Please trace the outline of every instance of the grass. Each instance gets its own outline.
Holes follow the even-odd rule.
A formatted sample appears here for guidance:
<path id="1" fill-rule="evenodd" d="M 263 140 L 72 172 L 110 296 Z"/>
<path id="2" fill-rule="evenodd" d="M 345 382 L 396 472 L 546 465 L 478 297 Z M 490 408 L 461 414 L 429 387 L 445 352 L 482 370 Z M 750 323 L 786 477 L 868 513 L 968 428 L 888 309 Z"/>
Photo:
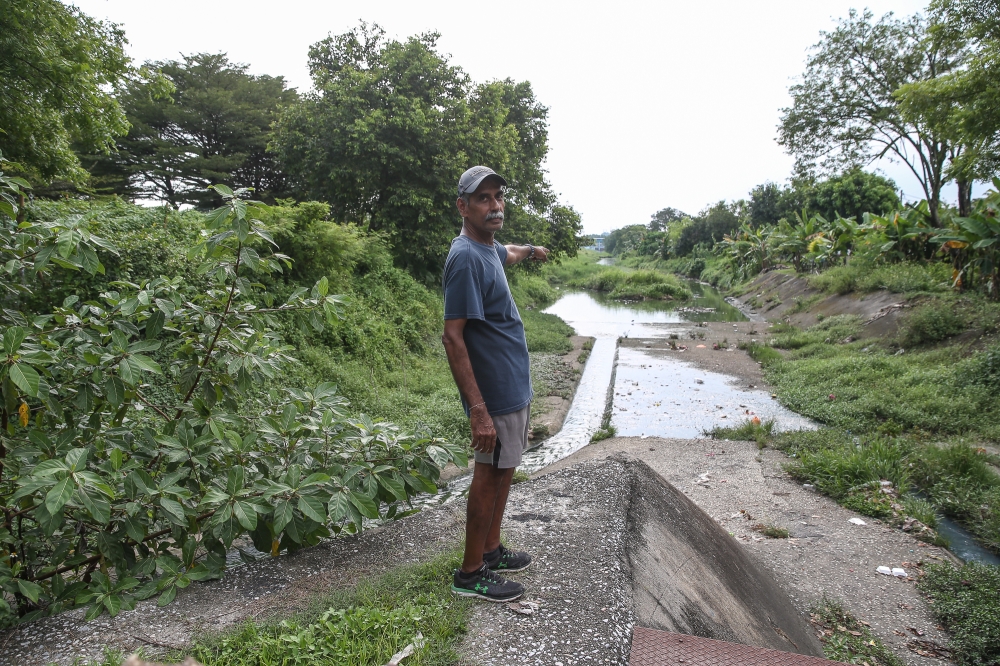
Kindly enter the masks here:
<path id="1" fill-rule="evenodd" d="M 867 293 L 884 289 L 894 293 L 908 294 L 925 292 L 940 293 L 949 291 L 951 287 L 951 267 L 941 262 L 926 263 L 906 262 L 887 264 L 874 263 L 863 260 L 855 260 L 849 264 L 830 268 L 818 274 L 810 275 L 806 278 L 810 286 L 821 291 L 842 295 L 853 292 Z"/>
<path id="2" fill-rule="evenodd" d="M 672 299 L 677 300 L 688 300 L 692 295 L 688 288 L 681 284 L 680 280 L 672 275 L 653 270 L 627 270 L 614 267 L 610 267 L 569 283 L 572 286 L 604 292 L 608 292 L 611 298 L 626 300 L 641 300 L 645 299 L 660 300 Z"/>
<path id="3" fill-rule="evenodd" d="M 873 634 L 868 626 L 851 615 L 840 602 L 825 597 L 811 609 L 810 622 L 820 633 L 826 659 L 853 664 L 867 664 L 871 666 L 905 666 L 903 662 Z"/>
<path id="4" fill-rule="evenodd" d="M 692 297 L 690 290 L 669 271 L 661 267 L 664 262 L 648 262 L 639 269 L 635 258 L 625 259 L 613 267 L 598 265 L 600 254 L 590 251 L 581 251 L 577 257 L 546 267 L 543 274 L 552 282 L 578 288 L 607 292 L 611 298 L 626 300 L 661 300 L 665 299 L 686 300 Z"/>
<path id="5" fill-rule="evenodd" d="M 323 664 L 366 666 L 385 663 L 396 653 L 414 640 L 419 631 L 425 641 L 406 662 L 407 666 L 442 666 L 455 663 L 459 657 L 454 649 L 464 633 L 471 602 L 450 595 L 451 572 L 460 564 L 460 554 L 457 550 L 437 557 L 428 562 L 400 567 L 378 577 L 364 581 L 352 588 L 317 597 L 306 611 L 287 619 L 269 622 L 247 622 L 229 631 L 200 638 L 191 649 L 167 655 L 167 661 L 181 661 L 189 655 L 206 666 L 308 666 Z M 120 657 L 109 654 L 99 666 L 120 666 Z"/>
<path id="6" fill-rule="evenodd" d="M 775 421 L 771 419 L 762 421 L 758 418 L 757 420 L 747 419 L 732 426 L 724 427 L 718 426 L 704 433 L 715 439 L 723 439 L 737 441 L 755 441 L 761 449 L 770 440 L 774 433 Z"/>
<path id="7" fill-rule="evenodd" d="M 949 644 L 955 662 L 963 666 L 997 666 L 1000 661 L 1000 567 L 971 563 L 959 568 L 946 564 L 933 564 L 927 567 L 926 574 L 918 583 L 918 588 L 932 599 L 931 609 L 937 620 L 947 628 L 950 634 Z"/>

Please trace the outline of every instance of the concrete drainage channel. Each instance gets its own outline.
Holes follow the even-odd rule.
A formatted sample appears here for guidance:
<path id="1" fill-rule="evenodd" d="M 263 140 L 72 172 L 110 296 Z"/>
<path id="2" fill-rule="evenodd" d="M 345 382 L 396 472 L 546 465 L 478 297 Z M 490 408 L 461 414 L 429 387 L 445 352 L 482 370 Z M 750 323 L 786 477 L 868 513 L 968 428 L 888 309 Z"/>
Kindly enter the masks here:
<path id="1" fill-rule="evenodd" d="M 526 600 L 539 608 L 528 618 L 503 606 L 477 606 L 463 650 L 471 663 L 496 666 L 511 664 L 630 664 L 630 654 L 656 654 L 633 642 L 633 629 L 639 627 L 742 644 L 738 657 L 773 658 L 773 652 L 791 653 L 783 663 L 821 663 L 822 648 L 782 588 L 711 517 L 641 461 L 621 457 L 583 463 L 552 473 L 517 488 L 508 507 L 510 539 L 531 546 L 537 561 L 521 578 L 529 591 Z M 686 648 L 711 651 L 711 645 L 690 640 Z M 769 661 L 717 661 L 683 663 L 751 664 Z M 659 637 L 657 632 L 636 631 L 636 637 Z M 669 662 L 633 661 L 636 666 Z"/>

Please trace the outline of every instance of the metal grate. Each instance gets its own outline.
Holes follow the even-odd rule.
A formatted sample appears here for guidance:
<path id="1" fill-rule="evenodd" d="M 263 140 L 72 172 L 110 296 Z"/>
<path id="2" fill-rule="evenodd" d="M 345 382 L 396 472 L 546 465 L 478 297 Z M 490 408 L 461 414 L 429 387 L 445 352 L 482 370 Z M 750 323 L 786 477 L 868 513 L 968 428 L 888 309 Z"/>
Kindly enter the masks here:
<path id="1" fill-rule="evenodd" d="M 690 666 L 827 666 L 841 663 L 814 657 L 716 640 L 639 627 L 634 628 L 629 666 L 675 666 L 679 664 Z"/>

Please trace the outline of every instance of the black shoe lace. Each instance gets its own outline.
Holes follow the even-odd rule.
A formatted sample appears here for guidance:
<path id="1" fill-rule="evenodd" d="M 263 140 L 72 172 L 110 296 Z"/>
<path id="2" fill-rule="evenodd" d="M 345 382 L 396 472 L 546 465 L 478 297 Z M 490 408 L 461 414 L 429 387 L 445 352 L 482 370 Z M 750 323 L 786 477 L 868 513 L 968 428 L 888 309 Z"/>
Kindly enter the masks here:
<path id="1" fill-rule="evenodd" d="M 494 572 L 487 567 L 489 566 L 483 566 L 484 570 L 480 577 L 487 582 L 498 585 L 502 584 L 505 581 L 501 578 Z"/>

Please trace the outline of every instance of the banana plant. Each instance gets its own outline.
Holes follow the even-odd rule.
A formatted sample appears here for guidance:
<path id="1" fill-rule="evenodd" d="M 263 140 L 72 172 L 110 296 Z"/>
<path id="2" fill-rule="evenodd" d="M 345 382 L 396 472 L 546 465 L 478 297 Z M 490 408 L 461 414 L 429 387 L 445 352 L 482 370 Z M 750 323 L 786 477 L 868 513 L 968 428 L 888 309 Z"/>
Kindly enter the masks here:
<path id="1" fill-rule="evenodd" d="M 997 218 L 1000 207 L 1000 178 L 993 178 L 993 184 L 996 189 L 988 191 L 984 197 L 977 201 L 969 217 L 953 217 L 948 227 L 936 235 L 932 240 L 941 246 L 941 251 L 951 256 L 955 270 L 953 277 L 956 288 L 963 288 L 980 282 L 992 299 L 1000 299 L 1000 222 Z"/>

